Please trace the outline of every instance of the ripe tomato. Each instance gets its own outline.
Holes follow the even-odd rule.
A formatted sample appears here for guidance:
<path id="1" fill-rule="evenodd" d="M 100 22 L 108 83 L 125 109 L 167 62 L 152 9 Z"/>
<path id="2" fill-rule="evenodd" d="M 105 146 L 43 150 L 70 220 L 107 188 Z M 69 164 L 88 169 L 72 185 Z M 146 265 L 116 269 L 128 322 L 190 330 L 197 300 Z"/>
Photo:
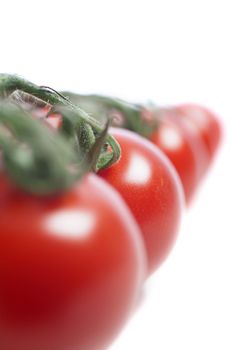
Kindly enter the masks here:
<path id="1" fill-rule="evenodd" d="M 188 103 L 174 107 L 175 112 L 180 116 L 186 119 L 190 122 L 193 127 L 197 129 L 199 133 L 199 137 L 201 138 L 205 145 L 208 151 L 209 155 L 211 159 L 213 158 L 219 145 L 221 138 L 221 126 L 219 121 L 217 117 L 213 112 L 202 106 L 196 104 Z"/>
<path id="2" fill-rule="evenodd" d="M 176 169 L 180 177 L 184 190 L 186 202 L 189 203 L 195 192 L 200 181 L 205 173 L 210 161 L 208 154 L 202 141 L 198 140 L 197 131 L 192 129 L 172 111 L 167 109 L 156 111 L 156 117 L 158 121 L 158 128 L 150 135 L 150 140 L 162 150 L 171 161 Z"/>
<path id="3" fill-rule="evenodd" d="M 59 129 L 61 127 L 62 123 L 62 117 L 61 115 L 57 113 L 54 113 L 49 116 L 49 117 L 45 119 L 45 122 L 53 128 L 55 129 Z"/>
<path id="4" fill-rule="evenodd" d="M 89 173 L 78 186 L 61 195 L 41 198 L 27 194 L 13 187 L 3 175 L 0 179 L 0 321 L 0 348 L 4 350 L 63 350 L 78 349 L 86 350 L 103 349 L 116 335 L 129 315 L 136 298 L 145 273 L 145 259 L 144 244 L 134 219 L 118 193 L 95 175 Z"/>
<path id="5" fill-rule="evenodd" d="M 153 272 L 162 262 L 168 254 L 175 241 L 181 217 L 183 196 L 180 182 L 176 173 L 172 165 L 169 161 L 156 146 L 142 137 L 134 133 L 124 129 L 112 128 L 110 132 L 120 144 L 122 152 L 120 160 L 109 168 L 99 171 L 99 175 L 116 188 L 125 200 L 135 217 L 141 229 L 147 250 L 148 259 L 149 273 Z"/>

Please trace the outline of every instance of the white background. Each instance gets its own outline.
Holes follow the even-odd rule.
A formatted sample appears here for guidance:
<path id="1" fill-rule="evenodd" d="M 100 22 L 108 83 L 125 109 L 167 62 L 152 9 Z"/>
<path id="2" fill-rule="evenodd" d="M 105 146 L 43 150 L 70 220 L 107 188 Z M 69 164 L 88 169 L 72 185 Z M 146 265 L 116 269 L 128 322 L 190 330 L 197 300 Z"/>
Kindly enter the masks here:
<path id="1" fill-rule="evenodd" d="M 160 104 L 193 101 L 206 104 L 219 114 L 225 127 L 224 142 L 214 165 L 191 207 L 186 213 L 176 247 L 165 264 L 151 278 L 145 286 L 142 301 L 135 314 L 110 349 L 115 350 L 233 350 L 233 344 L 233 226 L 232 222 L 233 174 L 232 166 L 233 138 L 233 18 L 232 1 L 205 0 L 111 1 L 38 1 L 1 1 L 0 42 L 0 71 L 19 74 L 39 84 L 49 85 L 57 89 L 70 89 L 82 92 L 95 92 L 115 95 L 135 101 L 151 100 Z"/>

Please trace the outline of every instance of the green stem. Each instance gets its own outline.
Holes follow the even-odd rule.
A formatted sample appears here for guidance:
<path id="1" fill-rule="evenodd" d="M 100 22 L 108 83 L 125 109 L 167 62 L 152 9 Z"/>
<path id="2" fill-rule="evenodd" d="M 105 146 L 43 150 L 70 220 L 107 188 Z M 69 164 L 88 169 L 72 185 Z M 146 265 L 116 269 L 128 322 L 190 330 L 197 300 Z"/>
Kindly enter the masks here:
<path id="1" fill-rule="evenodd" d="M 32 110 L 38 108 L 44 108 L 48 106 L 51 107 L 51 105 L 43 100 L 30 94 L 25 92 L 21 90 L 14 90 L 9 96 L 9 98 L 13 101 L 15 101 L 18 105 L 22 106 L 23 109 L 27 109 Z"/>
<path id="2" fill-rule="evenodd" d="M 120 99 L 105 96 L 95 95 L 80 95 L 68 92 L 63 92 L 64 96 L 68 97 L 73 103 L 77 104 L 84 109 L 91 115 L 96 119 L 101 121 L 100 117 L 101 118 L 110 119 L 112 125 L 128 129 L 148 138 L 153 131 L 157 128 L 158 124 L 157 120 L 151 115 L 149 109 L 141 105 L 132 104 L 127 102 Z"/>
<path id="3" fill-rule="evenodd" d="M 66 108 L 57 106 L 59 107 L 52 109 L 51 113 L 55 112 L 61 114 L 63 117 L 63 122 L 61 132 L 73 142 L 75 148 L 79 148 L 84 154 L 90 150 L 96 141 L 96 140 L 100 138 L 103 132 L 103 127 L 94 130 L 84 121 L 87 119 L 77 117 L 77 110 L 67 110 Z M 98 157 L 94 166 L 93 164 L 93 169 L 97 170 L 105 168 L 116 162 L 120 157 L 120 148 L 118 144 L 114 138 L 111 135 L 107 134 L 104 137 L 103 144 Z M 78 146 L 76 141 L 78 138 L 80 141 Z M 108 144 L 110 147 L 110 152 L 109 149 Z M 106 152 L 106 148 L 109 150 Z"/>
<path id="4" fill-rule="evenodd" d="M 71 123 L 71 117 L 73 125 L 81 123 L 90 125 L 94 135 L 88 134 L 97 137 L 101 134 L 103 130 L 103 126 L 99 121 L 94 118 L 90 117 L 90 115 L 80 108 L 72 103 L 69 99 L 54 90 L 47 87 L 38 86 L 22 78 L 17 76 L 4 74 L 0 74 L 0 97 L 4 98 L 8 97 L 17 90 L 22 92 L 21 97 L 23 96 L 23 93 L 29 94 L 45 102 L 50 104 L 59 110 L 60 107 L 66 107 L 69 112 L 69 119 Z M 120 155 L 120 147 L 116 140 L 110 135 L 106 135 L 106 141 L 110 146 L 111 150 L 108 154 L 101 150 L 100 158 L 97 162 L 96 168 L 108 167 L 114 163 L 119 159 Z M 93 141 L 90 140 L 90 146 Z"/>

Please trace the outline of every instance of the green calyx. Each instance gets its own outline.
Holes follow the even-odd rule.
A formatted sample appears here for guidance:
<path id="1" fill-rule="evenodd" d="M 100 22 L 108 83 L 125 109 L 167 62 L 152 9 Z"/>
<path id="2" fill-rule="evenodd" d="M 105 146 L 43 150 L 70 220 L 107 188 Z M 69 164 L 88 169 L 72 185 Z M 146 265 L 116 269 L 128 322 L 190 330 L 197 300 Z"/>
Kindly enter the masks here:
<path id="1" fill-rule="evenodd" d="M 91 164 L 91 170 L 96 171 L 108 167 L 114 163 L 119 159 L 120 155 L 120 148 L 118 144 L 115 139 L 111 136 L 107 134 L 109 123 L 105 121 L 105 128 L 98 126 L 93 128 L 93 124 L 86 123 L 86 113 L 80 109 L 80 114 L 78 114 L 76 110 L 72 109 L 68 109 L 63 106 L 56 106 L 51 110 L 50 114 L 55 112 L 61 114 L 63 118 L 63 122 L 60 130 L 61 134 L 65 136 L 66 139 L 70 141 L 77 154 L 82 154 L 83 157 L 89 157 L 89 153 L 94 147 L 95 151 L 95 163 L 92 159 Z M 98 143 L 98 154 L 95 148 Z"/>
<path id="2" fill-rule="evenodd" d="M 116 162 L 120 156 L 120 147 L 114 138 L 107 134 L 109 122 L 101 123 L 92 117 L 61 94 L 50 88 L 38 86 L 19 77 L 0 73 L 0 148 L 3 159 L 4 168 L 14 183 L 28 192 L 39 195 L 46 195 L 59 193 L 71 187 L 73 183 L 80 179 L 88 172 L 105 168 Z M 49 106 L 47 114 L 59 113 L 62 117 L 62 126 L 57 133 L 35 118 L 35 110 Z"/>
<path id="3" fill-rule="evenodd" d="M 120 99 L 109 97 L 97 95 L 80 95 L 69 92 L 62 92 L 62 94 L 75 104 L 79 105 L 80 107 L 84 109 L 92 116 L 96 119 L 101 121 L 109 119 L 111 123 L 111 125 L 119 127 L 128 129 L 137 133 L 147 138 L 149 138 L 158 125 L 156 118 L 151 114 L 150 110 L 143 106 L 135 104 L 129 103 Z"/>
<path id="4" fill-rule="evenodd" d="M 81 166 L 82 158 L 77 163 L 77 157 L 73 149 L 69 145 L 63 136 L 55 133 L 43 124 L 29 116 L 30 115 L 14 104 L 6 101 L 0 101 L 0 148 L 2 152 L 5 170 L 14 183 L 28 192 L 41 195 L 47 195 L 64 191 L 85 174 L 85 168 Z"/>
<path id="5" fill-rule="evenodd" d="M 72 103 L 72 101 L 56 91 L 48 87 L 42 86 L 38 86 L 20 77 L 14 75 L 0 74 L 0 97 L 13 99 L 18 104 L 26 103 L 35 107 L 40 107 L 42 103 L 51 105 L 54 108 L 51 110 L 63 113 L 62 114 L 64 127 L 62 127 L 61 131 L 65 136 L 69 136 L 69 139 L 73 138 L 73 144 L 77 146 L 77 139 L 79 139 L 80 148 L 82 151 L 89 150 L 93 145 L 96 139 L 98 139 L 102 133 L 106 120 L 102 123 L 92 117 L 78 106 Z M 105 145 L 100 150 L 99 156 L 94 167 L 96 170 L 110 166 L 120 158 L 120 146 L 112 136 L 106 133 L 105 140 Z M 107 144 L 108 146 L 108 152 L 105 151 Z"/>

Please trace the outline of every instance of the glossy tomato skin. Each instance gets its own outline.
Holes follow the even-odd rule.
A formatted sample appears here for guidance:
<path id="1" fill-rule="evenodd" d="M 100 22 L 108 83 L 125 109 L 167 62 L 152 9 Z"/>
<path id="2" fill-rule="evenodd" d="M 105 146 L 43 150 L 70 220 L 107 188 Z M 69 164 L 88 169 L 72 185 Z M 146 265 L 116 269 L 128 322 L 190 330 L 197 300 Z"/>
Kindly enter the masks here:
<path id="1" fill-rule="evenodd" d="M 200 139 L 198 139 L 197 131 L 190 127 L 184 120 L 179 118 L 172 110 L 165 109 L 163 110 L 157 110 L 156 117 L 158 121 L 158 126 L 150 136 L 150 141 L 159 147 L 163 151 L 173 164 L 181 180 L 185 195 L 186 203 L 189 204 L 195 193 L 200 182 L 205 174 L 210 162 L 209 156 L 203 143 Z"/>
<path id="2" fill-rule="evenodd" d="M 222 136 L 222 130 L 220 122 L 218 118 L 214 112 L 203 106 L 197 104 L 191 103 L 182 104 L 174 107 L 174 111 L 181 117 L 189 120 L 193 127 L 197 129 L 200 137 L 205 145 L 211 159 L 212 160 L 219 146 Z"/>
<path id="3" fill-rule="evenodd" d="M 88 174 L 80 184 L 64 194 L 44 199 L 26 194 L 16 189 L 2 176 L 0 180 L 0 335 L 0 348 L 4 350 L 69 350 L 78 349 L 87 350 L 104 349 L 118 333 L 131 311 L 145 275 L 145 248 L 136 222 L 117 192 L 94 174 Z"/>
<path id="4" fill-rule="evenodd" d="M 149 141 L 138 135 L 130 131 L 116 128 L 112 128 L 110 132 L 120 144 L 122 153 L 119 162 L 107 169 L 101 170 L 98 174 L 117 189 L 124 199 L 135 217 L 141 229 L 147 250 L 148 262 L 148 274 L 152 273 L 165 259 L 172 247 L 175 241 L 180 223 L 183 203 L 183 194 L 180 182 L 176 173 L 172 165 L 166 157 L 162 154 L 160 150 Z"/>

